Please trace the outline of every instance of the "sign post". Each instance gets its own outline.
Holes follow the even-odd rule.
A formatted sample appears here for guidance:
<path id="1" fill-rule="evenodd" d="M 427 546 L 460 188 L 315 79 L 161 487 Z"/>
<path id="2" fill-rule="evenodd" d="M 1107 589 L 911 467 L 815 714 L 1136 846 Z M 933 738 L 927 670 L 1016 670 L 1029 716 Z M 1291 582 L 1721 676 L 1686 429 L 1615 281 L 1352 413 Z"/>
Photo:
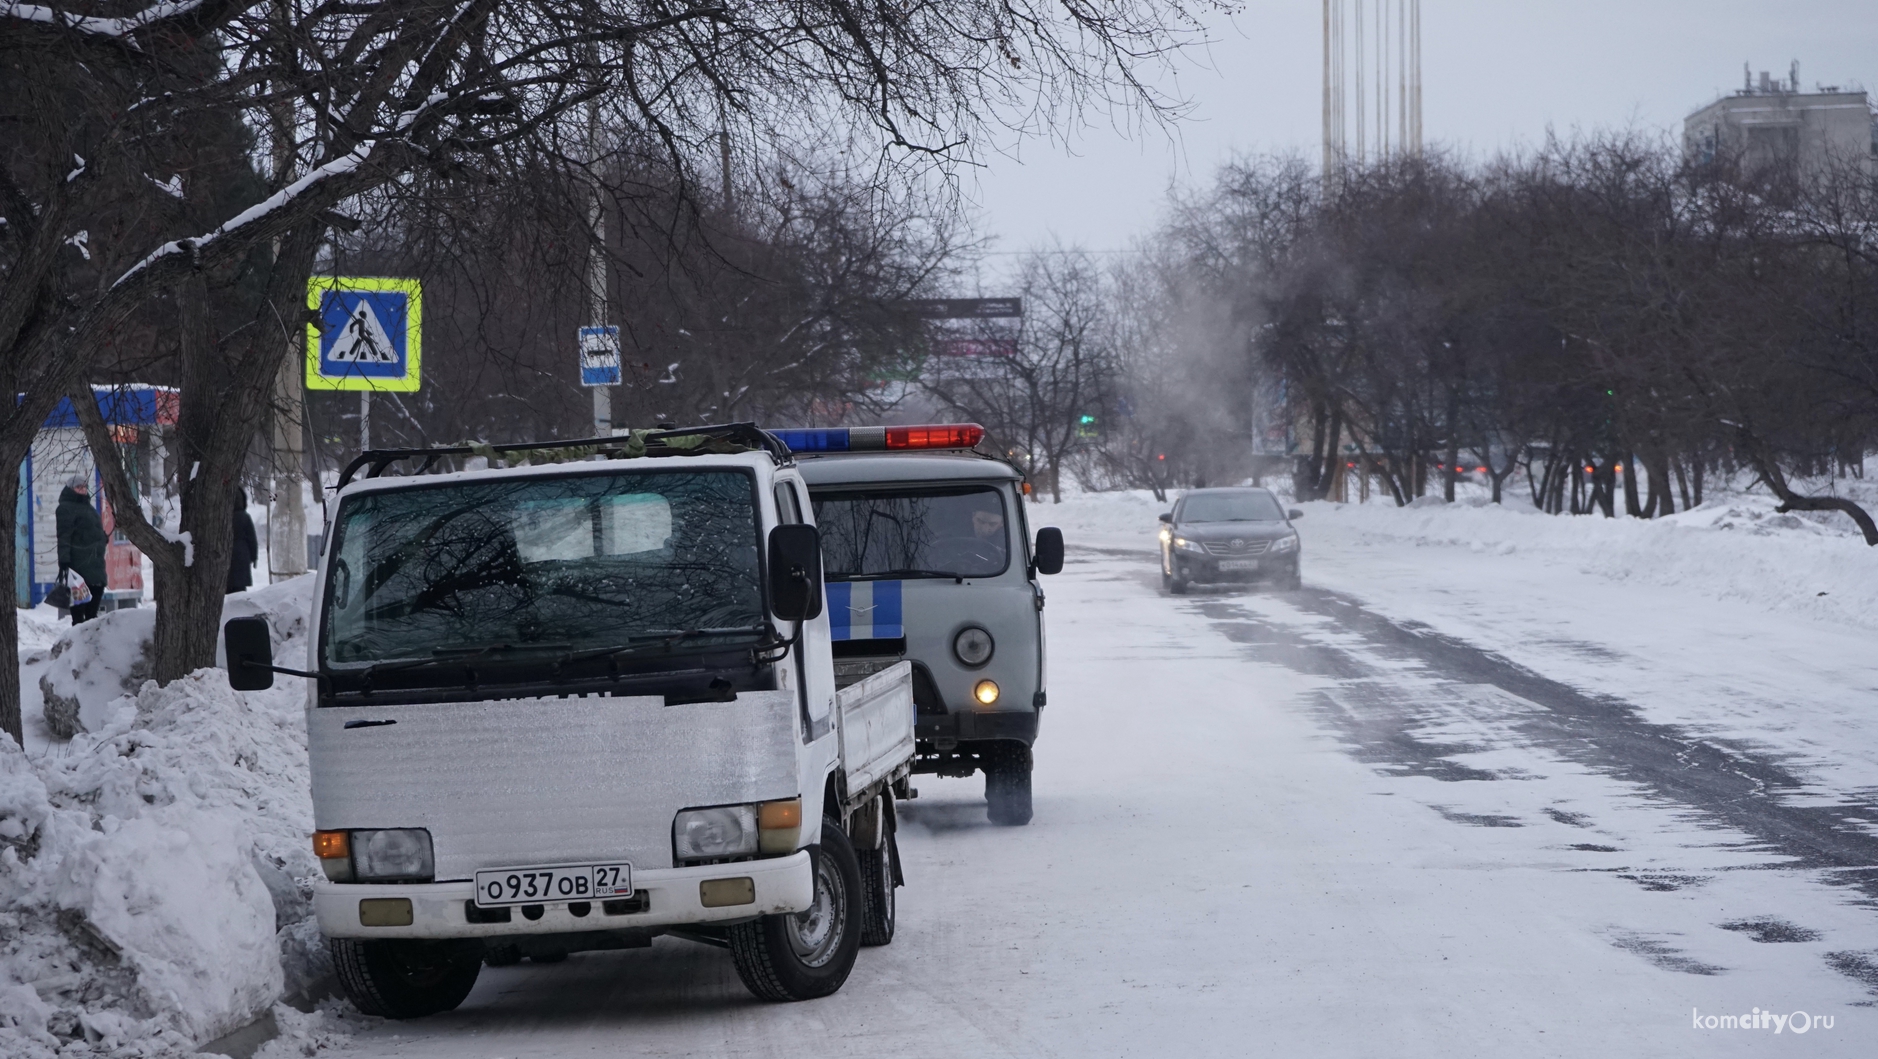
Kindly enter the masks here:
<path id="1" fill-rule="evenodd" d="M 581 385 L 592 388 L 595 430 L 599 436 L 610 434 L 611 422 L 609 388 L 621 382 L 621 356 L 619 330 L 618 326 L 589 326 L 580 328 L 578 339 Z"/>
<path id="2" fill-rule="evenodd" d="M 317 314 L 307 331 L 306 384 L 308 390 L 360 392 L 360 451 L 370 448 L 370 399 L 372 392 L 416 392 L 420 386 L 421 340 L 421 283 L 414 279 L 313 276 L 308 283 L 308 308 Z"/>

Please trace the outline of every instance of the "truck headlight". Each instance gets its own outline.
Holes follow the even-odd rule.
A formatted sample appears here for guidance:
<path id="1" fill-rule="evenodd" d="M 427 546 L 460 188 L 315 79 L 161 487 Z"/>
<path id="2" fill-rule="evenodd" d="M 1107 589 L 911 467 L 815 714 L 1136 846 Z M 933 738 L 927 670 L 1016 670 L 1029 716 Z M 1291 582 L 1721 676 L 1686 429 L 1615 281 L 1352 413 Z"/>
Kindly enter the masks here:
<path id="1" fill-rule="evenodd" d="M 1196 553 L 1204 553 L 1204 547 L 1198 542 L 1179 537 L 1174 537 L 1173 540 L 1175 547 L 1181 550 Z"/>
<path id="2" fill-rule="evenodd" d="M 800 839 L 802 806 L 800 797 L 762 803 L 687 810 L 678 813 L 673 824 L 674 855 L 678 862 L 748 856 L 761 852 L 765 854 L 786 854 L 796 851 Z"/>
<path id="3" fill-rule="evenodd" d="M 754 855 L 759 849 L 758 808 L 749 804 L 713 808 L 686 810 L 678 813 L 673 824 L 674 853 L 679 861 Z"/>
<path id="4" fill-rule="evenodd" d="M 1296 535 L 1277 539 L 1273 542 L 1270 549 L 1274 553 L 1284 553 L 1298 549 L 1299 539 Z"/>
<path id="5" fill-rule="evenodd" d="M 430 881 L 434 876 L 434 858 L 432 838 L 426 829 L 380 829 L 376 830 L 353 830 L 350 834 L 350 845 L 355 876 L 358 881 Z"/>
<path id="6" fill-rule="evenodd" d="M 954 637 L 953 648 L 955 655 L 962 664 L 971 668 L 982 666 L 992 658 L 995 650 L 995 643 L 988 631 L 980 627 L 972 626 L 962 630 Z"/>

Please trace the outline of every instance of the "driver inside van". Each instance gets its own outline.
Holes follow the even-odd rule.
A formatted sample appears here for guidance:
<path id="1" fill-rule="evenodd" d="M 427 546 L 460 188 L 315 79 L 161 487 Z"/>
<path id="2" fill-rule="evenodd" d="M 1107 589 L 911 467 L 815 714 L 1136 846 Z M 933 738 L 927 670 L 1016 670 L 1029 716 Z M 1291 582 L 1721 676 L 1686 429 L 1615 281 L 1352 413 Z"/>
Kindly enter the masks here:
<path id="1" fill-rule="evenodd" d="M 997 543 L 1001 547 L 1004 541 L 1004 518 L 1001 510 L 996 508 L 977 508 L 972 513 L 972 524 L 974 536 L 979 539 Z M 989 499 L 995 504 L 997 499 L 993 496 Z"/>

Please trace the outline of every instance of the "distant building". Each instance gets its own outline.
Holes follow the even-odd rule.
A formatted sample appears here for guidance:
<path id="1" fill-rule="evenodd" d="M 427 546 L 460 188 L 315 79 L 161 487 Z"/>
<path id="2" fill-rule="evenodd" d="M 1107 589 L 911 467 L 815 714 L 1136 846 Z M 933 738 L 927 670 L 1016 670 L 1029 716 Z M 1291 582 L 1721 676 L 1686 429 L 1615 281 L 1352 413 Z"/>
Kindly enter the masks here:
<path id="1" fill-rule="evenodd" d="M 1773 79 L 1764 70 L 1755 83 L 1744 66 L 1744 87 L 1690 114 L 1684 122 L 1684 147 L 1689 156 L 1702 163 L 1734 154 L 1748 171 L 1774 166 L 1794 166 L 1801 172 L 1816 172 L 1836 162 L 1858 160 L 1869 166 L 1878 166 L 1878 127 L 1866 91 L 1824 85 L 1809 93 L 1800 91 L 1797 61 L 1786 80 Z"/>

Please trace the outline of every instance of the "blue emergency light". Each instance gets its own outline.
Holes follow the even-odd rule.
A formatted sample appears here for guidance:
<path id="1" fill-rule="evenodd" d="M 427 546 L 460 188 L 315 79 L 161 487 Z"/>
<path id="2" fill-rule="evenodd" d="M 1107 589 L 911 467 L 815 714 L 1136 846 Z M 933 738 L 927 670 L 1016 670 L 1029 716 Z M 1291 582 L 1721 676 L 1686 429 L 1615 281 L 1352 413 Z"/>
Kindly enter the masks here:
<path id="1" fill-rule="evenodd" d="M 983 439 L 985 431 L 981 425 L 968 423 L 880 427 L 836 428 L 789 428 L 769 431 L 795 453 L 816 453 L 950 449 L 971 449 Z"/>

